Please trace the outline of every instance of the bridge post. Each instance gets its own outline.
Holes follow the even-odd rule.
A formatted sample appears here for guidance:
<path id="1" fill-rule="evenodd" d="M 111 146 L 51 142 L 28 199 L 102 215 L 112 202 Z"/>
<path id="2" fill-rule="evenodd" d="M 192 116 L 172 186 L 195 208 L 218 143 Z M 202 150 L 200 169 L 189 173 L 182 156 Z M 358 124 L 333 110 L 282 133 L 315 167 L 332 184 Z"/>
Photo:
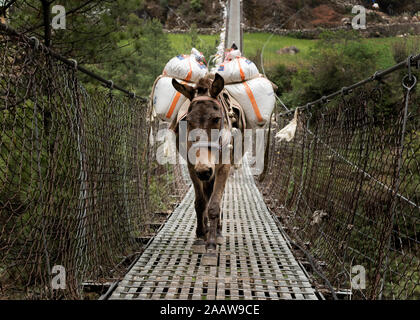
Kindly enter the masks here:
<path id="1" fill-rule="evenodd" d="M 227 8 L 228 14 L 227 13 L 226 34 L 226 39 L 225 43 L 226 49 L 230 48 L 234 42 L 241 52 L 243 51 L 243 45 L 242 22 L 242 0 L 229 0 Z"/>

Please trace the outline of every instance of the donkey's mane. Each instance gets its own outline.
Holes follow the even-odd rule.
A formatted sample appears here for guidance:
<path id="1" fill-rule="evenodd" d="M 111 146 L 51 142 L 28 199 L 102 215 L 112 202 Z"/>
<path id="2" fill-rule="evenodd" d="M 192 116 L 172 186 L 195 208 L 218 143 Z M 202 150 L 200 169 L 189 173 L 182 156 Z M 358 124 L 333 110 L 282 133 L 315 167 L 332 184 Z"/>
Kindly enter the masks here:
<path id="1" fill-rule="evenodd" d="M 196 86 L 197 92 L 200 95 L 206 94 L 211 87 L 212 83 L 211 75 L 207 74 L 207 75 L 200 79 L 199 80 Z"/>

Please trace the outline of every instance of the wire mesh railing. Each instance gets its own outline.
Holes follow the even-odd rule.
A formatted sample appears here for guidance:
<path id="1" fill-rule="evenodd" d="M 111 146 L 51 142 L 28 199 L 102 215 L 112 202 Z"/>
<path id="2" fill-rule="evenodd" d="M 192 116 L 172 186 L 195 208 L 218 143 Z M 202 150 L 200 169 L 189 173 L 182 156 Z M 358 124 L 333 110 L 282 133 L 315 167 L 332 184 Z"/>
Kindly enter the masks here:
<path id="1" fill-rule="evenodd" d="M 150 227 L 157 219 L 154 213 L 170 210 L 176 201 L 172 195 L 182 196 L 186 188 L 184 180 L 176 179 L 180 168 L 158 165 L 154 160 L 156 147 L 149 144 L 149 135 L 156 122 L 148 118 L 150 111 L 146 99 L 117 95 L 109 88 L 86 89 L 79 80 L 77 69 L 70 64 L 57 58 L 43 46 L 25 37 L 2 30 L 0 34 L 0 291 L 0 298 L 83 298 L 82 282 L 87 280 L 99 282 L 117 278 L 122 271 L 121 261 L 141 250 L 140 238 L 151 234 Z M 54 277 L 59 275 L 55 266 L 64 266 L 65 276 L 53 286 Z"/>
<path id="2" fill-rule="evenodd" d="M 392 68 L 352 87 L 353 91 L 345 88 L 340 92 L 297 109 L 297 127 L 294 138 L 289 142 L 275 140 L 276 131 L 286 126 L 294 117 L 292 112 L 281 113 L 273 130 L 267 172 L 259 185 L 269 207 L 276 213 L 291 239 L 313 258 L 312 266 L 328 279 L 335 291 L 348 294 L 353 299 L 420 299 L 419 265 L 420 189 L 420 144 L 419 107 L 420 97 L 415 90 L 416 82 L 410 66 L 409 74 L 405 76 L 397 72 L 405 63 L 401 63 L 398 68 Z M 326 282 L 315 272 L 314 279 L 321 285 Z M 410 58 L 408 65 L 415 63 Z"/>

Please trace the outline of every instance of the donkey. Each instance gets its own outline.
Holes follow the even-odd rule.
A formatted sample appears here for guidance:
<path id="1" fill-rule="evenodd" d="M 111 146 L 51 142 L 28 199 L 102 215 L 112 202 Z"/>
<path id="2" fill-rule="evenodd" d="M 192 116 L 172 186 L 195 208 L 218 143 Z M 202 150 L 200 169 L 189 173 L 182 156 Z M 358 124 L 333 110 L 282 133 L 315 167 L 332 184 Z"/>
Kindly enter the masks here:
<path id="1" fill-rule="evenodd" d="M 205 245 L 208 256 L 215 256 L 216 244 L 221 244 L 223 240 L 220 213 L 223 193 L 233 160 L 232 132 L 242 131 L 242 138 L 245 124 L 241 122 L 240 110 L 231 108 L 227 94 L 221 94 L 224 88 L 224 80 L 217 72 L 213 81 L 207 76 L 199 80 L 198 84 L 194 87 L 182 84 L 173 78 L 173 87 L 191 101 L 186 114 L 179 120 L 186 120 L 187 137 L 191 136 L 196 130 L 206 133 L 204 137 L 198 134 L 191 139 L 187 139 L 187 152 L 188 156 L 187 163 L 189 174 L 193 183 L 195 192 L 195 209 L 197 217 L 197 226 L 196 233 L 197 239 L 194 243 Z M 171 126 L 176 134 L 177 148 L 179 152 L 179 122 Z M 217 142 L 210 142 L 213 133 L 214 138 L 214 129 L 220 133 Z M 237 144 L 235 140 L 235 148 Z"/>

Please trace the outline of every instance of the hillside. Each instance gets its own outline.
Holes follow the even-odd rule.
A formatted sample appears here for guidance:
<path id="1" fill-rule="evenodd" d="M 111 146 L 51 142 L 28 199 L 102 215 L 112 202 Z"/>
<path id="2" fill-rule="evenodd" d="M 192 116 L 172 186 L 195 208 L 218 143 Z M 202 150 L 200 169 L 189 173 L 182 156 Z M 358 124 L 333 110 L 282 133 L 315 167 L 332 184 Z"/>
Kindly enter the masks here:
<path id="1" fill-rule="evenodd" d="M 372 0 L 357 1 L 353 0 L 243 0 L 244 23 L 246 27 L 261 28 L 269 27 L 273 28 L 280 27 L 287 29 L 326 27 L 335 27 L 343 24 L 343 18 L 351 16 L 351 9 L 353 5 L 362 3 L 370 10 Z M 192 24 L 196 24 L 198 28 L 218 28 L 222 25 L 221 6 L 222 0 L 159 0 L 146 0 L 144 9 L 138 11 L 138 16 L 158 18 L 166 29 L 188 29 Z M 369 17 L 371 23 L 388 23 L 417 21 L 416 13 L 420 11 L 420 0 L 377 0 L 380 6 L 380 11 L 376 12 L 369 10 Z"/>

